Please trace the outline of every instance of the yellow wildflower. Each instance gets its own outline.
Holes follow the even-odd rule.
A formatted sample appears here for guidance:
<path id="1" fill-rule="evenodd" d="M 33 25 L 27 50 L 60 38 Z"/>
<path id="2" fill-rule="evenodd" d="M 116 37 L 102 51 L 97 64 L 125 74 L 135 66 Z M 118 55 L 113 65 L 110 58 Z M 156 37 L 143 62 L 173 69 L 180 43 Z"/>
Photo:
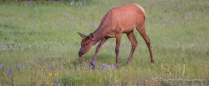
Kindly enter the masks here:
<path id="1" fill-rule="evenodd" d="M 52 76 L 53 75 L 51 71 L 49 74 L 49 76 Z"/>
<path id="2" fill-rule="evenodd" d="M 58 76 L 58 74 L 56 73 L 54 73 L 54 76 Z"/>

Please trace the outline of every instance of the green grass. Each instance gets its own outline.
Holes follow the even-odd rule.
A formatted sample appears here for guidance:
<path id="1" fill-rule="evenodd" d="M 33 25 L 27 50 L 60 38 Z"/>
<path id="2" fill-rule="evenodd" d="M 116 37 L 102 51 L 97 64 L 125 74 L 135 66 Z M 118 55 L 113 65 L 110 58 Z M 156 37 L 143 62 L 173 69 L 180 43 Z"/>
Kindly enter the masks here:
<path id="1" fill-rule="evenodd" d="M 208 46 L 209 40 L 209 23 L 209 6 L 207 0 L 194 1 L 194 0 L 187 1 L 183 0 L 172 0 L 168 1 L 164 0 L 160 0 L 156 1 L 150 0 L 145 1 L 141 0 L 91 0 L 87 1 L 87 5 L 74 4 L 59 2 L 0 2 L 0 85 L 72 85 L 105 85 L 159 85 L 171 86 L 182 85 L 187 86 L 192 85 L 199 86 L 197 85 L 206 86 L 209 82 L 209 44 Z M 114 7 L 120 6 L 129 3 L 136 3 L 141 5 L 145 10 L 147 15 L 146 22 L 146 30 L 149 37 L 150 37 L 154 56 L 156 63 L 152 65 L 150 61 L 148 50 L 144 41 L 136 30 L 134 33 L 139 42 L 131 63 L 128 65 L 125 64 L 130 53 L 131 45 L 126 36 L 127 35 L 123 35 L 120 50 L 120 59 L 119 68 L 115 69 L 104 69 L 102 66 L 106 63 L 110 66 L 115 63 L 115 55 L 114 51 L 115 45 L 115 39 L 111 39 L 107 41 L 100 51 L 97 59 L 96 70 L 89 69 L 89 64 L 94 54 L 96 45 L 85 55 L 79 59 L 77 54 L 80 48 L 80 43 L 81 39 L 77 32 L 83 33 L 87 35 L 98 27 L 101 19 L 107 11 Z M 12 71 L 12 75 L 7 74 L 9 70 Z"/>

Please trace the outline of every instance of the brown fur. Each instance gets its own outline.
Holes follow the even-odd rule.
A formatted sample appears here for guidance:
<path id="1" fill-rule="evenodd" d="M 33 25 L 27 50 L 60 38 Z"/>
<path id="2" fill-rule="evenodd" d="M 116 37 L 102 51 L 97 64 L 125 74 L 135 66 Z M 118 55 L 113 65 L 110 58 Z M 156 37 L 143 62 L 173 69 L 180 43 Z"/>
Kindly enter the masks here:
<path id="1" fill-rule="evenodd" d="M 128 63 L 130 62 L 134 53 L 136 47 L 138 43 L 133 33 L 133 29 L 136 28 L 137 30 L 141 35 L 145 41 L 149 50 L 150 54 L 151 62 L 155 63 L 154 62 L 154 59 L 152 53 L 151 45 L 150 44 L 150 40 L 146 33 L 145 28 L 145 19 L 146 15 L 144 9 L 140 6 L 136 4 L 135 4 L 124 5 L 126 6 L 117 7 L 112 9 L 108 12 L 105 15 L 102 19 L 98 28 L 98 29 L 94 31 L 94 32 L 87 36 L 83 35 L 84 34 L 79 33 L 82 38 L 81 47 L 79 53 L 79 57 L 80 57 L 90 50 L 91 47 L 95 44 L 100 41 L 99 45 L 97 46 L 96 51 L 91 63 L 92 66 L 95 67 L 95 61 L 101 46 L 106 42 L 108 38 L 116 38 L 116 46 L 115 50 L 116 56 L 116 66 L 118 66 L 119 54 L 119 48 L 121 40 L 121 36 L 123 33 L 127 34 L 128 37 L 132 45 L 132 47 L 129 58 L 127 62 Z"/>

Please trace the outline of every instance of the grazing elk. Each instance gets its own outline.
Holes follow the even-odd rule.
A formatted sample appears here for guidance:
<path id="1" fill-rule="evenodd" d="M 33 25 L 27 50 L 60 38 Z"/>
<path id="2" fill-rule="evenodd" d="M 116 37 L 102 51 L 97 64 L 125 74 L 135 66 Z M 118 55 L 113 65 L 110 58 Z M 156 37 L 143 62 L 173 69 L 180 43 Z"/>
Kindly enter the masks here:
<path id="1" fill-rule="evenodd" d="M 90 50 L 93 45 L 100 41 L 100 42 L 97 47 L 96 50 L 95 54 L 91 62 L 92 69 L 93 68 L 95 68 L 95 64 L 96 58 L 101 47 L 108 39 L 109 38 L 116 38 L 116 46 L 115 50 L 116 56 L 116 62 L 115 66 L 117 67 L 118 66 L 119 58 L 119 48 L 121 40 L 121 35 L 124 33 L 126 33 L 132 45 L 132 46 L 129 58 L 127 62 L 128 63 L 130 62 L 134 53 L 136 47 L 138 43 L 133 33 L 133 29 L 136 28 L 137 30 L 141 35 L 145 41 L 149 50 L 151 61 L 153 64 L 154 62 L 154 58 L 153 58 L 151 46 L 149 37 L 147 35 L 145 29 L 145 19 L 146 15 L 144 9 L 140 6 L 136 4 L 130 4 L 123 6 L 114 8 L 107 12 L 104 17 L 103 17 L 97 30 L 96 30 L 92 33 L 91 33 L 87 36 L 78 32 L 81 37 L 82 37 L 81 46 L 81 47 L 78 53 L 79 57 L 83 56 L 86 53 Z"/>

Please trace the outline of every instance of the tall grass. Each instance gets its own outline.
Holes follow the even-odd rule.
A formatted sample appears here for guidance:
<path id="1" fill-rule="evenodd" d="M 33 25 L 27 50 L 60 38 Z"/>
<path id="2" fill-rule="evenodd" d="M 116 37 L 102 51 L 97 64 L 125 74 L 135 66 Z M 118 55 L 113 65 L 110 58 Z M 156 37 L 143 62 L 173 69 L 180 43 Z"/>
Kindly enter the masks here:
<path id="1" fill-rule="evenodd" d="M 161 0 L 155 1 L 149 0 L 145 1 L 141 0 L 122 0 L 118 1 L 114 0 L 91 0 L 87 1 L 85 5 L 83 1 L 73 3 L 69 2 L 20 2 L 16 3 L 10 2 L 0 2 L 0 81 L 0 85 L 149 85 L 203 85 L 207 85 L 209 80 L 209 57 L 209 36 L 208 32 L 209 12 L 209 5 L 206 0 L 196 1 L 173 0 L 169 1 Z M 97 59 L 96 70 L 89 69 L 89 64 L 95 52 L 95 46 L 86 55 L 81 58 L 78 58 L 77 53 L 80 47 L 80 43 L 81 39 L 77 32 L 80 32 L 88 35 L 89 33 L 94 31 L 98 26 L 101 19 L 107 11 L 114 7 L 120 6 L 129 3 L 136 3 L 141 5 L 145 10 L 147 15 L 146 22 L 146 31 L 151 40 L 152 48 L 156 63 L 152 65 L 150 61 L 148 50 L 144 41 L 136 30 L 134 33 L 139 43 L 136 50 L 131 63 L 128 65 L 125 64 L 130 53 L 131 45 L 126 36 L 127 35 L 123 35 L 120 51 L 120 59 L 119 68 L 116 69 L 112 66 L 115 62 L 115 55 L 114 51 L 115 45 L 115 39 L 111 39 L 102 47 Z"/>

